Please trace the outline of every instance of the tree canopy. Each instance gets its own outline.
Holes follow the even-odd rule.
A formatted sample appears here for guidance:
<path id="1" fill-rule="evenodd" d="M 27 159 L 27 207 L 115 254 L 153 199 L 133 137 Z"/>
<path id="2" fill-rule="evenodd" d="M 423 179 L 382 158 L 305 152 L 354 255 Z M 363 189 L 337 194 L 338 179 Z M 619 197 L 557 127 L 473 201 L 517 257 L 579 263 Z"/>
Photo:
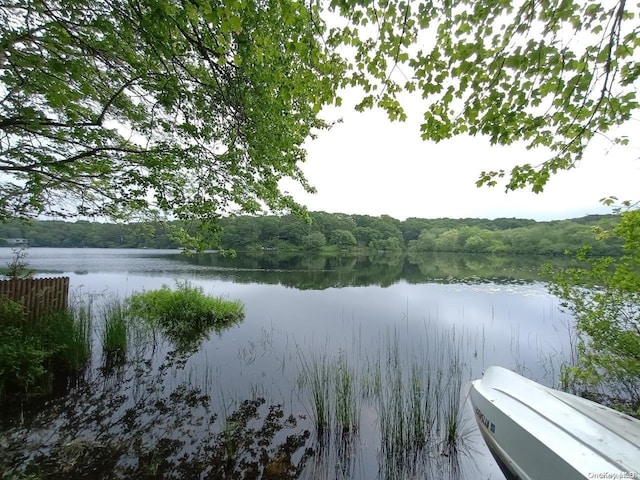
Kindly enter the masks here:
<path id="1" fill-rule="evenodd" d="M 332 100 L 334 79 L 342 65 L 318 40 L 323 30 L 316 8 L 287 0 L 248 1 L 96 0 L 7 0 L 0 8 L 0 218 L 35 216 L 44 212 L 62 217 L 99 215 L 125 218 L 135 212 L 155 212 L 181 218 L 199 218 L 219 215 L 235 208 L 252 213 L 264 206 L 276 210 L 296 207 L 291 198 L 277 188 L 279 179 L 289 176 L 309 188 L 298 167 L 306 156 L 301 144 L 318 129 L 327 127 L 317 116 L 323 104 Z"/>
<path id="2" fill-rule="evenodd" d="M 511 218 L 495 219 L 426 219 L 412 218 L 402 221 L 387 216 L 375 217 L 360 215 L 331 214 L 324 212 L 308 212 L 311 223 L 296 215 L 276 216 L 266 215 L 244 216 L 240 215 L 220 219 L 221 234 L 218 245 L 224 249 L 238 251 L 260 251 L 346 252 L 359 255 L 408 251 L 416 256 L 432 252 L 444 252 L 562 256 L 568 251 L 576 252 L 585 245 L 591 245 L 590 254 L 596 256 L 609 255 L 615 257 L 622 254 L 622 241 L 614 235 L 597 242 L 592 230 L 612 230 L 620 220 L 620 215 L 593 216 L 576 219 L 547 222 Z M 169 232 L 164 222 L 139 222 L 119 223 L 76 221 L 31 221 L 11 220 L 0 224 L 0 246 L 5 245 L 6 239 L 26 238 L 29 247 L 114 248 L 178 248 L 182 245 Z M 194 226 L 172 221 L 176 229 L 184 228 L 190 235 L 195 235 Z"/>
<path id="3" fill-rule="evenodd" d="M 640 65 L 635 52 L 640 42 L 637 3 L 558 0 L 507 2 L 500 0 L 421 1 L 347 0 L 297 2 L 290 0 L 94 0 L 7 0 L 0 7 L 0 218 L 31 217 L 46 213 L 62 216 L 95 215 L 125 218 L 134 213 L 157 213 L 183 219 L 215 218 L 232 210 L 296 210 L 296 202 L 278 186 L 281 179 L 289 176 L 311 190 L 299 167 L 305 159 L 304 141 L 328 125 L 320 119 L 323 105 L 342 102 L 337 92 L 354 87 L 363 94 L 357 108 L 383 107 L 393 121 L 406 119 L 400 92 L 415 92 L 425 101 L 422 138 L 436 142 L 457 135 L 486 135 L 495 144 L 525 143 L 528 148 L 542 147 L 540 165 L 521 164 L 511 171 L 483 171 L 478 185 L 505 183 L 508 190 L 530 186 L 540 192 L 552 173 L 576 166 L 590 139 L 628 121 L 638 105 L 637 92 Z"/>
<path id="4" fill-rule="evenodd" d="M 417 91 L 427 104 L 421 129 L 424 140 L 440 141 L 461 134 L 488 136 L 492 144 L 508 145 L 522 141 L 529 149 L 543 147 L 540 165 L 521 164 L 509 171 L 483 171 L 477 185 L 495 185 L 503 176 L 508 190 L 529 187 L 540 193 L 552 173 L 576 166 L 592 138 L 626 122 L 638 106 L 638 79 L 640 75 L 640 61 L 636 52 L 640 43 L 639 4 L 621 1 L 524 0 L 514 2 L 499 0 L 443 0 L 434 2 L 335 0 L 330 6 L 350 23 L 332 28 L 330 34 L 333 43 L 350 45 L 353 55 L 344 84 L 361 87 L 366 94 L 357 108 L 383 107 L 391 119 L 404 120 L 406 116 L 398 96 L 400 92 Z M 626 143 L 627 139 L 619 135 L 612 142 Z"/>

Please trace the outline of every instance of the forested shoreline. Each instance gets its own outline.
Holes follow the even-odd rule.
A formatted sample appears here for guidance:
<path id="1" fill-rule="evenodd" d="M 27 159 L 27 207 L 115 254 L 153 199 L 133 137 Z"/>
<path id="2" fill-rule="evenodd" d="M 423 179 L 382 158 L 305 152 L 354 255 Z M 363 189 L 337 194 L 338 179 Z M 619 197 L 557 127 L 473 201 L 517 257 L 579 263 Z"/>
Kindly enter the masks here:
<path id="1" fill-rule="evenodd" d="M 543 222 L 527 219 L 507 218 L 489 219 L 452 219 L 448 218 L 430 219 L 411 218 L 401 221 L 388 216 L 375 217 L 363 215 L 333 214 L 322 212 L 310 212 L 308 222 L 294 215 L 278 216 L 239 216 L 220 219 L 221 231 L 218 244 L 221 248 L 244 251 L 276 250 L 281 251 L 302 250 L 319 251 L 366 250 L 375 251 L 452 252 L 559 255 L 590 245 L 593 255 L 616 255 L 621 253 L 621 241 L 615 238 L 596 240 L 593 229 L 609 229 L 619 221 L 616 215 L 592 215 L 575 219 Z M 11 220 L 0 224 L 0 245 L 8 246 L 11 239 L 26 239 L 30 247 L 101 248 L 181 248 L 180 242 L 171 232 L 181 227 L 189 230 L 188 226 L 175 223 L 169 225 L 157 223 L 106 223 L 82 221 L 73 222 L 33 220 L 29 221 Z"/>

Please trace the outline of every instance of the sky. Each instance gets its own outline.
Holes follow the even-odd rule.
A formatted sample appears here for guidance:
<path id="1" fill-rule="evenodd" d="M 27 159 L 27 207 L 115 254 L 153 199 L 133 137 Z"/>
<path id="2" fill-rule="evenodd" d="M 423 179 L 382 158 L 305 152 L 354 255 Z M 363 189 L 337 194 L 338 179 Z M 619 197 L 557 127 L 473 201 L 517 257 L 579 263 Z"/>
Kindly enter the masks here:
<path id="1" fill-rule="evenodd" d="M 385 214 L 401 220 L 411 217 L 428 218 L 492 218 L 506 217 L 529 218 L 541 221 L 581 217 L 588 214 L 611 212 L 611 207 L 604 207 L 599 201 L 604 197 L 615 196 L 622 200 L 638 200 L 638 181 L 640 177 L 640 142 L 627 146 L 615 146 L 603 138 L 596 138 L 591 142 L 583 160 L 573 170 L 561 172 L 552 177 L 542 193 L 536 194 L 528 190 L 505 193 L 504 186 L 478 188 L 475 184 L 482 170 L 509 169 L 515 165 L 525 163 L 538 164 L 548 158 L 548 152 L 541 149 L 527 151 L 523 145 L 493 146 L 484 137 L 458 137 L 439 143 L 422 141 L 419 130 L 421 110 L 409 103 L 408 120 L 402 123 L 390 122 L 383 111 L 375 110 L 358 113 L 350 105 L 324 113 L 324 118 L 344 120 L 329 131 L 321 132 L 318 138 L 307 143 L 308 161 L 301 165 L 306 177 L 317 190 L 315 195 L 306 194 L 302 188 L 286 182 L 282 187 L 311 211 L 379 216 Z M 626 133 L 637 130 L 640 124 L 633 120 L 623 128 Z"/>

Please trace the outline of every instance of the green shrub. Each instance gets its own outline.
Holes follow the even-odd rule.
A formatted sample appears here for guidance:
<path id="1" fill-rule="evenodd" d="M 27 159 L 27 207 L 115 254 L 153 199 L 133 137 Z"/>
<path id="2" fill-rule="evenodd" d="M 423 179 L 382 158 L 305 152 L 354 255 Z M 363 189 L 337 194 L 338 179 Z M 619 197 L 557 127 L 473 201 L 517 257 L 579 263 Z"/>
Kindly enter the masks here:
<path id="1" fill-rule="evenodd" d="M 561 269 L 548 269 L 553 276 L 549 285 L 550 291 L 561 299 L 563 308 L 574 316 L 577 343 L 575 364 L 566 366 L 562 379 L 564 386 L 579 390 L 596 391 L 601 388 L 607 395 L 618 399 L 620 404 L 630 403 L 635 411 L 640 411 L 640 209 L 623 213 L 620 217 L 620 222 L 612 231 L 599 233 L 600 238 L 616 237 L 623 242 L 623 255 L 618 257 L 594 257 L 587 247 L 578 252 L 574 267 Z"/>
<path id="2" fill-rule="evenodd" d="M 44 363 L 47 353 L 43 348 L 39 339 L 25 333 L 25 313 L 22 305 L 5 297 L 0 297 L 0 400 L 9 392 L 18 392 L 28 394 L 32 392 L 41 384 L 46 373 Z"/>
<path id="3" fill-rule="evenodd" d="M 90 332 L 90 312 L 86 309 L 75 306 L 65 311 L 50 313 L 33 321 L 26 321 L 22 305 L 4 298 L 0 302 L 0 399 L 16 394 L 31 396 L 49 394 L 54 371 L 66 374 L 79 372 L 86 366 L 90 358 L 91 349 Z"/>
<path id="4" fill-rule="evenodd" d="M 42 346 L 40 339 L 27 335 L 18 327 L 2 325 L 0 329 L 0 334 L 2 338 L 0 342 L 0 399 L 13 392 L 19 392 L 23 394 L 41 393 L 43 385 L 48 384 L 49 375 L 44 366 L 45 361 L 49 354 Z"/>
<path id="5" fill-rule="evenodd" d="M 24 308 L 21 304 L 11 300 L 4 296 L 0 296 L 0 325 L 20 325 L 24 322 L 25 316 Z"/>

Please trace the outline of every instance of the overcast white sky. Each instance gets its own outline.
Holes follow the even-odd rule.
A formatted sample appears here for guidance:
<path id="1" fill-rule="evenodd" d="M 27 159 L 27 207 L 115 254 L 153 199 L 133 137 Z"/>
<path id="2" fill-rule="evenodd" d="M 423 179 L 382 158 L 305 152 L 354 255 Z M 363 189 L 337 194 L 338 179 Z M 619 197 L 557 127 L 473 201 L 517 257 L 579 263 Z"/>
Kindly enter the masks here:
<path id="1" fill-rule="evenodd" d="M 639 146 L 613 146 L 603 139 L 594 139 L 584 159 L 576 169 L 554 175 L 541 195 L 523 191 L 505 193 L 504 187 L 476 187 L 475 183 L 482 170 L 509 169 L 514 165 L 528 162 L 535 165 L 549 158 L 544 150 L 527 151 L 523 146 L 491 146 L 485 137 L 458 137 L 438 144 L 420 140 L 420 108 L 409 111 L 409 121 L 402 123 L 390 123 L 383 112 L 378 110 L 359 113 L 346 105 L 338 113 L 332 112 L 324 118 L 342 117 L 344 121 L 308 143 L 308 160 L 302 167 L 308 179 L 318 192 L 311 196 L 291 184 L 282 185 L 310 210 L 335 213 L 364 214 L 376 216 L 386 214 L 399 219 L 411 217 L 433 218 L 446 217 L 456 218 L 473 217 L 483 218 L 514 217 L 542 220 L 573 218 L 592 213 L 609 213 L 611 209 L 601 206 L 599 199 L 613 195 L 622 200 L 640 200 L 637 187 L 640 176 L 640 150 Z M 639 126 L 637 121 L 624 128 L 628 134 Z"/>

